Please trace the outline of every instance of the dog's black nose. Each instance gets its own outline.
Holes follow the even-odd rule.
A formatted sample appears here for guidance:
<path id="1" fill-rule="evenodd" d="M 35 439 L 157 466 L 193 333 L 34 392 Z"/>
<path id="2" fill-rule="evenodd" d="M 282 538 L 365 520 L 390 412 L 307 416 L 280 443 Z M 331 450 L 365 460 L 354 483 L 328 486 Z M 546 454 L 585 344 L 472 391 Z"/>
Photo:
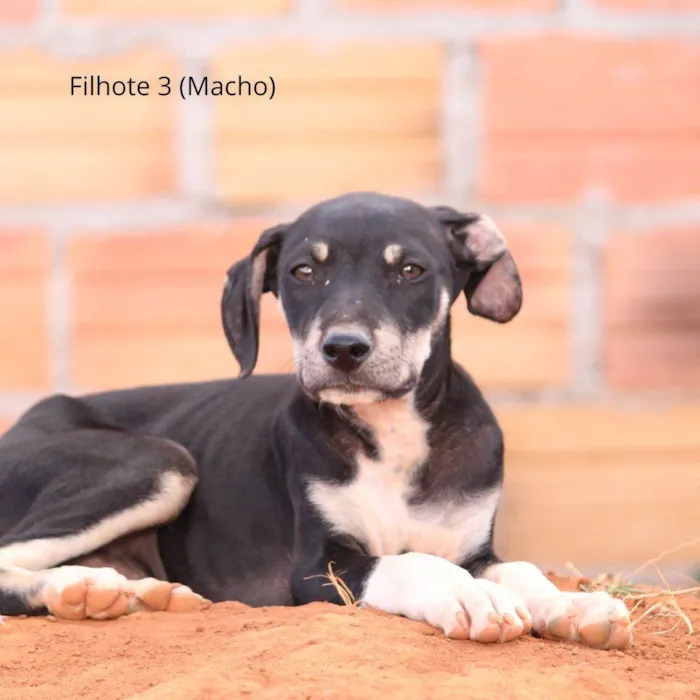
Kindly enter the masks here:
<path id="1" fill-rule="evenodd" d="M 325 361 L 337 369 L 345 372 L 349 372 L 358 368 L 366 359 L 371 349 L 371 342 L 368 337 L 360 333 L 352 333 L 336 332 L 328 335 L 321 346 Z"/>

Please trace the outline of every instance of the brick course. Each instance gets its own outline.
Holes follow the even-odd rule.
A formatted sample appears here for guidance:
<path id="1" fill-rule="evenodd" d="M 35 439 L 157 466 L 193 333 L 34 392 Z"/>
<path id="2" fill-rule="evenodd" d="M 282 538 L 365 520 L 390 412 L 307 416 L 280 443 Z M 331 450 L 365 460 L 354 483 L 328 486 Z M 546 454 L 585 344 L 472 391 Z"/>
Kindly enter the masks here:
<path id="1" fill-rule="evenodd" d="M 74 292 L 71 333 L 74 350 L 70 369 L 72 381 L 82 389 L 97 390 L 139 384 L 150 384 L 237 376 L 238 369 L 221 328 L 219 308 L 225 269 L 236 260 L 248 254 L 267 222 L 241 221 L 224 226 L 192 226 L 186 229 L 155 230 L 147 229 L 109 237 L 94 238 L 87 232 L 79 233 L 73 241 L 69 253 L 70 278 Z M 293 368 L 290 343 L 282 314 L 274 298 L 265 298 L 262 311 L 263 324 L 258 371 L 288 371 Z"/>
<path id="2" fill-rule="evenodd" d="M 686 532 L 690 541 L 697 530 L 697 467 L 700 456 L 700 407 L 696 404 L 679 404 L 669 407 L 621 408 L 598 403 L 500 408 L 498 414 L 506 436 L 507 464 L 503 505 L 496 534 L 504 556 L 547 561 L 559 568 L 564 561 L 602 563 L 612 560 L 629 572 L 650 558 L 649 552 L 659 553 L 680 545 L 679 533 Z M 693 547 L 671 553 L 664 561 L 666 566 L 700 559 L 700 543 Z"/>
<path id="3" fill-rule="evenodd" d="M 71 77 L 94 74 L 111 81 L 136 77 L 150 81 L 154 92 L 159 89 L 158 77 L 175 73 L 175 62 L 164 52 L 141 49 L 95 60 L 59 59 L 33 48 L 0 53 L 0 153 L 0 203 L 27 204 L 78 202 L 88 200 L 118 200 L 169 193 L 175 188 L 174 98 L 153 96 L 146 97 L 82 97 L 70 95 Z"/>
<path id="4" fill-rule="evenodd" d="M 576 200 L 587 188 L 604 188 L 620 201 L 664 201 L 700 196 L 700 92 L 697 88 L 700 65 L 700 45 L 694 41 L 646 40 L 626 41 L 556 35 L 526 39 L 498 39 L 482 41 L 484 80 L 485 142 L 480 188 L 485 199 L 497 201 L 517 200 L 550 203 Z"/>
<path id="5" fill-rule="evenodd" d="M 242 65 L 254 80 L 274 76 L 278 86 L 277 102 L 257 98 L 216 102 L 214 113 L 215 148 L 214 153 L 217 192 L 236 203 L 281 203 L 325 197 L 347 190 L 370 189 L 399 193 L 406 191 L 432 191 L 437 189 L 442 165 L 439 140 L 442 52 L 438 44 L 376 42 L 357 43 L 273 43 L 228 49 L 214 57 L 214 72 L 217 78 L 235 77 Z"/>
<path id="6" fill-rule="evenodd" d="M 685 228 L 671 228 L 634 235 L 617 234 L 610 241 L 605 253 L 605 312 L 606 372 L 611 384 L 622 390 L 674 388 L 680 390 L 700 391 L 700 235 L 700 226 Z"/>
<path id="7" fill-rule="evenodd" d="M 0 0 L 0 27 L 5 23 L 13 25 L 21 25 L 29 22 L 37 17 L 39 9 L 39 0 Z"/>
<path id="8" fill-rule="evenodd" d="M 61 9 L 70 16 L 110 19 L 162 19 L 163 17 L 218 18 L 233 16 L 268 16 L 289 11 L 293 6 L 293 0 L 116 0 L 59 0 Z"/>

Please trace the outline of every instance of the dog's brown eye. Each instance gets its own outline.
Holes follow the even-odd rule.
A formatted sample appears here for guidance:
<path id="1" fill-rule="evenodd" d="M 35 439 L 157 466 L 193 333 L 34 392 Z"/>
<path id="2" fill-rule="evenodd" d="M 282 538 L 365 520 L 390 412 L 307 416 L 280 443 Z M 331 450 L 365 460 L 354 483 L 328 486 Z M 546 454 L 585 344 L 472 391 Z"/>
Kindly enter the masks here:
<path id="1" fill-rule="evenodd" d="M 300 281 L 308 281 L 312 279 L 314 275 L 313 269 L 309 265 L 303 264 L 299 265 L 292 270 L 292 274 Z"/>
<path id="2" fill-rule="evenodd" d="M 401 277 L 407 279 L 415 279 L 419 277 L 425 271 L 420 266 L 413 264 L 405 264 L 401 269 Z"/>

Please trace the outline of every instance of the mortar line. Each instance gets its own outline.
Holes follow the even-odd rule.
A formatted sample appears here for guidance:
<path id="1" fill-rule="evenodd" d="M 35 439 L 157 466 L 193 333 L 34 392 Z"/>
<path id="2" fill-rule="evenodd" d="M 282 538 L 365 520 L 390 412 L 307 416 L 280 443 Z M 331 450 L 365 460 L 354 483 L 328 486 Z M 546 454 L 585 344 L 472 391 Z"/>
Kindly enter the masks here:
<path id="1" fill-rule="evenodd" d="M 447 198 L 446 203 L 457 206 L 464 200 L 471 202 L 475 199 L 477 176 L 480 160 L 481 123 L 479 114 L 481 85 L 476 47 L 471 42 L 451 42 L 445 48 L 445 63 L 443 71 L 441 141 L 444 175 L 444 188 Z"/>
<path id="2" fill-rule="evenodd" d="M 295 10 L 285 16 L 254 18 L 221 18 L 193 23 L 183 19 L 129 20 L 117 23 L 62 18 L 47 22 L 36 43 L 48 52 L 68 55 L 99 56 L 126 50 L 135 45 L 159 45 L 177 54 L 187 51 L 217 50 L 233 40 L 256 43 L 288 38 L 325 41 L 331 40 L 474 40 L 484 36 L 535 37 L 543 33 L 565 31 L 572 36 L 608 37 L 625 39 L 659 37 L 697 39 L 700 34 L 700 13 L 690 11 L 641 13 L 629 10 L 602 10 L 570 0 L 562 7 L 549 11 L 514 11 L 506 14 L 480 11 L 409 11 L 400 13 L 347 11 L 329 6 L 322 0 L 300 0 Z M 36 33 L 26 28 L 0 28 L 0 48 L 20 43 Z M 53 0 L 45 0 L 47 8 L 54 8 Z"/>
<path id="3" fill-rule="evenodd" d="M 333 0 L 296 0 L 294 7 L 290 15 L 301 20 L 312 21 L 317 20 L 322 17 L 325 18 L 332 14 L 335 9 Z"/>
<path id="4" fill-rule="evenodd" d="M 588 5 L 587 0 L 560 0 L 559 7 L 564 17 L 567 24 L 574 26 L 580 22 L 585 22 L 586 19 L 590 12 L 597 12 L 596 8 L 592 8 Z"/>
<path id="5" fill-rule="evenodd" d="M 176 96 L 178 104 L 177 115 L 178 121 L 175 140 L 176 147 L 179 188 L 186 200 L 195 204 L 209 201 L 214 195 L 214 178 L 212 158 L 213 148 L 212 117 L 212 103 L 210 98 L 196 97 L 183 100 Z M 181 74 L 193 77 L 198 80 L 207 76 L 209 62 L 202 58 L 188 57 L 181 60 Z"/>
<path id="6" fill-rule="evenodd" d="M 120 235 L 130 228 L 156 228 L 239 218 L 275 218 L 295 216 L 308 206 L 314 203 L 314 199 L 277 204 L 236 204 L 214 197 L 198 203 L 174 196 L 112 202 L 45 205 L 0 205 L 0 226 L 11 227 L 33 226 L 52 227 L 57 220 L 61 222 L 63 236 L 69 236 L 73 230 L 88 230 L 96 235 L 104 233 Z M 667 226 L 687 226 L 700 225 L 700 199 L 658 204 L 614 204 L 610 206 L 609 217 L 616 228 L 633 235 Z M 486 210 L 495 218 L 502 220 L 544 220 L 557 222 L 567 225 L 579 211 L 575 204 L 517 203 L 494 203 L 476 198 L 470 204 L 477 210 Z M 425 204 L 449 203 L 452 193 L 448 187 L 436 192 L 418 194 L 417 199 Z"/>
<path id="7" fill-rule="evenodd" d="M 609 208 L 604 193 L 592 191 L 586 195 L 574 214 L 573 235 L 572 311 L 570 316 L 573 386 L 579 396 L 588 398 L 600 395 L 604 387 L 604 327 L 603 292 L 604 281 L 603 254 L 605 245 L 610 233 L 610 219 Z"/>
<path id="8" fill-rule="evenodd" d="M 56 22 L 60 16 L 60 0 L 39 0 L 38 7 L 39 27 L 42 28 L 49 26 Z"/>
<path id="9" fill-rule="evenodd" d="M 50 384 L 52 392 L 66 392 L 70 390 L 70 356 L 71 352 L 70 333 L 70 306 L 71 296 L 67 254 L 67 242 L 58 227 L 48 232 L 51 248 L 51 263 L 47 285 L 48 347 L 50 366 Z"/>

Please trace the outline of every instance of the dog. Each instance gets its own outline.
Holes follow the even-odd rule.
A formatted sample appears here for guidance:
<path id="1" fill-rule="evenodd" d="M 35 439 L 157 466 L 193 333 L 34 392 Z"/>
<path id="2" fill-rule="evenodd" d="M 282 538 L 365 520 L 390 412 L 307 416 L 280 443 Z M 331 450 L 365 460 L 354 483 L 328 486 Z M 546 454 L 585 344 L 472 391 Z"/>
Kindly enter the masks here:
<path id="1" fill-rule="evenodd" d="M 562 593 L 531 562 L 502 562 L 493 551 L 493 530 L 503 478 L 504 439 L 496 418 L 472 378 L 450 356 L 450 308 L 464 294 L 470 313 L 502 324 L 510 321 L 522 308 L 522 287 L 516 263 L 501 232 L 489 217 L 444 206 L 429 207 L 398 197 L 360 191 L 317 203 L 292 222 L 265 229 L 250 254 L 228 269 L 221 304 L 223 330 L 241 371 L 237 379 L 137 388 L 73 397 L 56 394 L 37 403 L 0 439 L 0 614 L 49 614 L 68 619 L 111 619 L 138 610 L 197 611 L 216 601 L 237 600 L 254 606 L 344 602 L 327 575 L 336 573 L 359 604 L 430 624 L 450 638 L 504 643 L 529 633 L 552 640 L 572 640 L 597 648 L 624 649 L 633 639 L 627 608 L 605 592 Z M 258 352 L 261 296 L 269 291 L 280 301 L 293 342 L 296 374 L 252 375 Z"/>

